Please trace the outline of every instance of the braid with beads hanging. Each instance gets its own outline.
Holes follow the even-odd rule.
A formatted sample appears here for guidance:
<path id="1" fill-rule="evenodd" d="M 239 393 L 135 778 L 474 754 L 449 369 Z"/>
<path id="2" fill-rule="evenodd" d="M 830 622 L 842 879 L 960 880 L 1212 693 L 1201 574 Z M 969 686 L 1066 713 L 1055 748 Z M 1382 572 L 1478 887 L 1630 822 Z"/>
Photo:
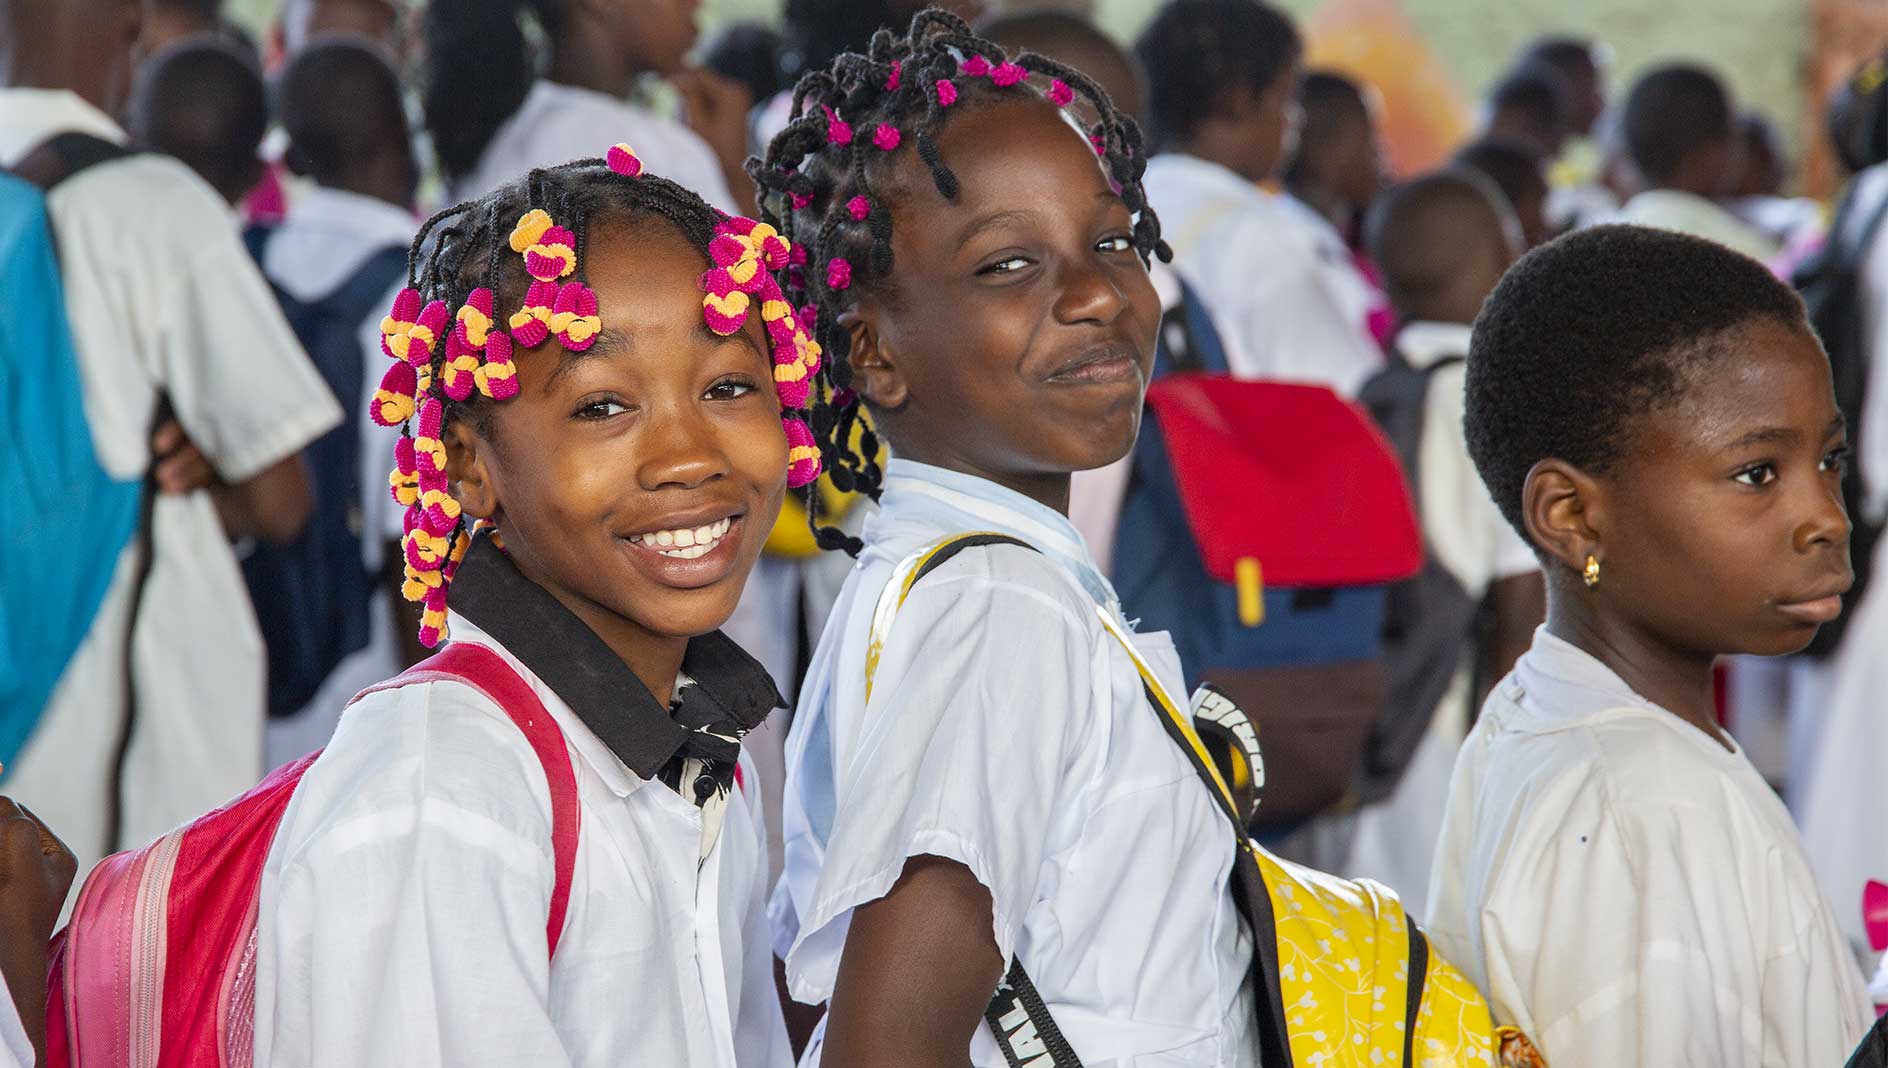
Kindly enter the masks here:
<path id="1" fill-rule="evenodd" d="M 778 281 L 827 355 L 813 391 L 809 421 L 826 471 L 837 489 L 876 497 L 883 477 L 877 461 L 879 444 L 852 384 L 848 333 L 838 326 L 838 316 L 853 304 L 852 286 L 867 287 L 891 271 L 893 219 L 871 180 L 875 171 L 909 144 L 944 198 L 955 199 L 959 184 L 938 150 L 937 135 L 953 110 L 1005 90 L 1037 92 L 1062 109 L 1083 98 L 1096 117 L 1085 132 L 1135 221 L 1132 239 L 1143 258 L 1172 259 L 1141 183 L 1148 159 L 1139 128 L 1092 79 L 1073 68 L 1028 51 L 1011 57 L 999 45 L 974 35 L 961 18 L 935 8 L 917 14 L 903 38 L 881 28 L 864 54 L 844 53 L 828 69 L 808 72 L 794 89 L 789 124 L 772 140 L 763 158 L 750 159 L 746 168 L 760 188 L 760 219 L 791 238 L 794 250 Z M 820 521 L 817 493 L 804 497 L 819 547 L 858 555 L 862 542 Z"/>
<path id="2" fill-rule="evenodd" d="M 432 648 L 446 636 L 447 589 L 474 535 L 445 477 L 444 428 L 465 418 L 485 434 L 490 401 L 504 401 L 518 394 L 514 350 L 535 348 L 554 338 L 568 352 L 588 350 L 602 329 L 598 301 L 581 272 L 590 225 L 600 218 L 643 215 L 665 218 L 710 262 L 699 281 L 704 322 L 723 337 L 744 329 L 751 301 L 758 303 L 773 356 L 775 381 L 789 447 L 788 485 L 797 489 L 818 477 L 818 449 L 801 412 L 822 354 L 770 272 L 786 267 L 792 251 L 771 226 L 720 212 L 672 181 L 643 174 L 641 161 L 620 143 L 605 156 L 537 170 L 486 197 L 442 211 L 424 223 L 409 250 L 407 285 L 382 323 L 382 350 L 393 360 L 369 407 L 375 423 L 401 430 L 389 483 L 394 500 L 407 509 L 404 523 L 405 597 L 424 605 L 419 640 Z"/>

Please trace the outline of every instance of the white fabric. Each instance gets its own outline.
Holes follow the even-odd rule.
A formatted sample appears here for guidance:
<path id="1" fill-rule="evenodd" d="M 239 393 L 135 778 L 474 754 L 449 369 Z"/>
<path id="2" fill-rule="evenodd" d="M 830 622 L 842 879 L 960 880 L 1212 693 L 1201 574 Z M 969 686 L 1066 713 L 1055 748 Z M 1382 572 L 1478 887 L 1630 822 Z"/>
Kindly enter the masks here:
<path id="1" fill-rule="evenodd" d="M 1742 755 L 1636 694 L 1599 661 L 1541 628 L 1529 653 L 1491 696 L 1459 756 L 1432 885 L 1430 933 L 1438 948 L 1487 994 L 1497 1022 L 1522 1027 L 1552 1064 L 1824 1067 L 1843 1063 L 1870 1019 L 1861 973 L 1815 883 L 1784 807 Z"/>
<path id="2" fill-rule="evenodd" d="M 160 391 L 168 397 L 185 431 L 227 481 L 244 482 L 297 452 L 340 420 L 336 402 L 300 347 L 240 240 L 226 204 L 182 163 L 145 153 L 99 165 L 58 186 L 48 203 L 58 238 L 88 422 L 103 468 L 116 478 L 139 479 L 150 466 L 149 438 Z M 133 647 L 140 712 L 126 766 L 123 846 L 144 842 L 253 785 L 261 773 L 265 661 L 247 591 L 209 494 L 161 497 L 154 506 L 154 559 Z M 126 708 L 123 673 L 135 549 L 126 548 L 92 629 L 68 666 L 20 760 L 6 769 L 5 789 L 57 828 L 86 871 L 103 853 L 112 753 Z M 124 135 L 110 120 L 69 91 L 0 89 L 0 164 L 10 165 L 55 132 L 80 131 L 122 142 Z"/>
<path id="3" fill-rule="evenodd" d="M 1855 609 L 1848 635 L 1834 662 L 1834 677 L 1829 701 L 1806 781 L 1793 791 L 1792 802 L 1802 829 L 1805 851 L 1853 946 L 1868 946 L 1860 909 L 1863 885 L 1870 880 L 1888 882 L 1888 804 L 1884 800 L 1882 770 L 1888 767 L 1888 732 L 1883 723 L 1883 694 L 1888 692 L 1888 596 L 1888 540 L 1876 549 L 1876 578 Z"/>
<path id="4" fill-rule="evenodd" d="M 1370 334 L 1367 319 L 1376 297 L 1330 224 L 1288 196 L 1268 193 L 1220 165 L 1171 152 L 1153 158 L 1145 175 L 1145 188 L 1175 255 L 1174 265 L 1199 294 L 1221 329 L 1229 365 L 1235 377 L 1317 383 L 1353 397 L 1368 377 L 1383 365 L 1382 353 Z"/>
<path id="5" fill-rule="evenodd" d="M 309 770 L 284 815 L 264 870 L 258 922 L 256 1066 L 435 1068 L 673 1065 L 780 1068 L 792 1061 L 776 998 L 765 916 L 766 853 L 758 797 L 741 788 L 712 852 L 699 861 L 703 813 L 674 790 L 633 775 L 546 685 L 470 622 L 453 613 L 448 623 L 455 639 L 493 647 L 532 685 L 566 739 L 580 799 L 581 829 L 567 917 L 557 954 L 547 963 L 545 927 L 553 878 L 550 799 L 540 764 L 523 735 L 498 706 L 458 683 L 423 684 L 370 696 L 349 709 L 328 749 Z"/>
<path id="6" fill-rule="evenodd" d="M 36 1057 L 5 981 L 4 975 L 0 975 L 0 1068 L 35 1068 Z"/>
<path id="7" fill-rule="evenodd" d="M 353 278 L 371 256 L 390 246 L 406 246 L 413 237 L 417 223 L 410 211 L 369 196 L 314 185 L 298 197 L 263 249 L 263 269 L 270 281 L 297 300 L 311 302 L 325 298 Z M 391 593 L 377 586 L 369 606 L 371 634 L 368 645 L 342 660 L 307 705 L 291 718 L 270 720 L 265 731 L 266 765 L 275 767 L 325 744 L 350 697 L 401 670 L 401 648 Z M 359 428 L 363 566 L 373 575 L 383 566 L 387 542 L 402 535 L 402 512 L 386 489 L 396 432 L 378 426 L 365 414 L 389 362 L 380 348 L 380 323 L 402 283 L 396 282 L 371 308 L 358 329 L 363 365 L 362 396 L 348 399 Z"/>
<path id="8" fill-rule="evenodd" d="M 1782 251 L 1780 246 L 1718 204 L 1691 193 L 1670 189 L 1654 189 L 1640 193 L 1629 200 L 1612 221 L 1669 230 L 1709 239 L 1767 264 Z"/>
<path id="9" fill-rule="evenodd" d="M 1495 582 L 1536 572 L 1540 566 L 1530 547 L 1499 512 L 1469 457 L 1463 428 L 1465 364 L 1456 363 L 1433 370 L 1425 396 L 1423 430 L 1418 446 L 1420 495 L 1418 509 L 1426 547 L 1474 600 L 1483 598 Z M 1397 788 L 1386 800 L 1359 811 L 1346 876 L 1375 879 L 1397 889 L 1411 915 L 1425 916 L 1431 865 L 1446 806 L 1453 759 L 1468 726 L 1474 683 L 1472 646 L 1464 644 L 1461 663 Z M 1414 368 L 1427 369 L 1445 358 L 1467 356 L 1471 327 L 1452 323 L 1418 322 L 1406 325 L 1395 340 L 1399 352 Z"/>
<path id="10" fill-rule="evenodd" d="M 669 179 L 700 194 L 708 203 L 729 212 L 739 211 L 716 156 L 704 140 L 685 125 L 608 94 L 540 79 L 534 84 L 520 109 L 502 124 L 472 173 L 450 185 L 453 200 L 476 198 L 526 174 L 531 168 L 553 166 L 577 159 L 601 157 L 613 143 L 626 142 L 636 151 L 650 173 Z"/>
<path id="11" fill-rule="evenodd" d="M 1119 618 L 1119 607 L 1067 520 L 1043 506 L 984 480 L 894 459 L 877 514 L 866 521 L 864 555 L 848 580 L 815 655 L 790 736 L 786 808 L 787 868 L 773 903 L 776 935 L 795 999 L 817 1004 L 831 997 L 852 910 L 887 893 L 912 855 L 935 854 L 963 863 L 992 894 L 995 944 L 1004 958 L 1019 954 L 1054 1017 L 1085 1065 L 1253 1065 L 1256 1057 L 1249 972 L 1253 946 L 1228 892 L 1233 840 L 1199 777 L 1156 719 L 1127 650 L 1105 629 L 1098 606 Z M 873 609 L 895 565 L 945 534 L 992 529 L 1023 538 L 1043 553 L 1012 547 L 967 550 L 913 588 L 881 653 L 871 702 L 865 700 L 865 660 Z M 1143 634 L 1134 643 L 1172 694 L 1182 694 L 1178 660 L 1165 634 Z M 969 1048 L 970 1063 L 988 1068 L 1005 1063 L 986 1028 L 979 1028 Z M 827 835 L 820 812 L 828 798 L 837 800 Z M 802 1063 L 818 1064 L 816 1045 Z"/>
<path id="12" fill-rule="evenodd" d="M 1888 224 L 1872 240 L 1861 263 L 1861 291 L 1865 336 L 1868 341 L 1872 372 L 1863 410 L 1863 424 L 1853 444 L 1866 493 L 1865 504 L 1867 514 L 1878 520 L 1888 516 Z M 1856 177 L 1855 206 L 1850 229 L 1838 237 L 1852 241 L 1860 238 L 1859 230 L 1888 197 L 1888 163 L 1870 168 Z"/>

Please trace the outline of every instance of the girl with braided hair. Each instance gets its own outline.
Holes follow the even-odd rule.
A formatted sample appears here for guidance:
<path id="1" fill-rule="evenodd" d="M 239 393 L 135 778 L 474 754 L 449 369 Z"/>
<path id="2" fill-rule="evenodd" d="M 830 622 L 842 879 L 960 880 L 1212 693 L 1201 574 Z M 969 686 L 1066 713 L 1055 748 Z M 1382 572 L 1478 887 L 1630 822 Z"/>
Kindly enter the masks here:
<path id="1" fill-rule="evenodd" d="M 858 556 L 813 656 L 788 738 L 784 874 L 773 901 L 776 944 L 793 998 L 829 1009 L 802 1063 L 829 1065 L 1267 1065 L 1493 1062 L 1497 1038 L 1478 995 L 1428 944 L 1389 891 L 1286 865 L 1250 842 L 1243 809 L 1194 728 L 1169 636 L 1136 632 L 1067 515 L 1072 473 L 1114 463 L 1134 445 L 1161 313 L 1147 264 L 1167 252 L 1141 184 L 1148 156 L 1137 128 L 1086 75 L 1031 53 L 1012 55 L 934 9 L 799 82 L 791 121 L 749 171 L 763 188 L 762 217 L 794 242 L 779 282 L 821 346 L 809 422 L 833 481 L 879 502 L 857 539 L 814 521 L 821 545 Z M 1225 698 L 1203 690 L 1195 709 L 1235 735 L 1251 726 Z"/>
<path id="2" fill-rule="evenodd" d="M 641 161 L 620 144 L 606 156 L 542 170 L 429 220 L 412 246 L 410 282 L 381 326 L 389 364 L 369 414 L 398 429 L 390 491 L 405 509 L 406 596 L 423 603 L 422 644 L 452 644 L 412 673 L 358 697 L 287 803 L 262 874 L 256 943 L 256 1065 L 785 1066 L 790 1060 L 766 933 L 767 854 L 753 769 L 739 742 L 780 700 L 764 670 L 717 629 L 729 618 L 787 490 L 817 477 L 817 451 L 798 410 L 818 352 L 767 269 L 786 265 L 791 248 L 771 227 L 724 215 L 675 183 L 641 174 Z M 461 667 L 482 657 L 484 677 Z"/>

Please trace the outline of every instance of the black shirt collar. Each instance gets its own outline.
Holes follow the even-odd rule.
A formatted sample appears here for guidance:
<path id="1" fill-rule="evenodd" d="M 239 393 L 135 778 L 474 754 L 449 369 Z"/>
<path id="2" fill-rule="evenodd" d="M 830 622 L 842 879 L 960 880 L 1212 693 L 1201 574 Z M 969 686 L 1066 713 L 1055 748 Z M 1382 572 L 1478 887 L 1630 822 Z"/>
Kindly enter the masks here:
<path id="1" fill-rule="evenodd" d="M 524 576 L 488 536 L 476 536 L 450 587 L 449 606 L 495 639 L 550 687 L 634 774 L 654 780 L 679 751 L 693 729 L 705 727 L 744 733 L 760 725 L 783 702 L 773 681 L 760 663 L 719 630 L 691 639 L 681 669 L 695 683 L 679 691 L 680 705 L 671 714 L 603 641 L 553 595 Z"/>

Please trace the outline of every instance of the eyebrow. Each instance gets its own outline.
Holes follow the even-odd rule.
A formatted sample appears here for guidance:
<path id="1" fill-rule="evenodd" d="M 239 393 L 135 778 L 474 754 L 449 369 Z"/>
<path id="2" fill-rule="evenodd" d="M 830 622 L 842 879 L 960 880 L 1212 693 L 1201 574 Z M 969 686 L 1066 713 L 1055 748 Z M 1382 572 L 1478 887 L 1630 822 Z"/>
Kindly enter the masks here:
<path id="1" fill-rule="evenodd" d="M 1763 427 L 1745 434 L 1723 446 L 1727 450 L 1735 450 L 1766 444 L 1790 445 L 1800 440 L 1802 434 L 1796 429 L 1784 427 Z M 1836 436 L 1846 430 L 1846 419 L 1839 413 L 1825 428 L 1822 437 L 1827 438 Z"/>
<path id="2" fill-rule="evenodd" d="M 988 231 L 1013 222 L 1035 218 L 1038 213 L 1032 209 L 1015 209 L 1006 211 L 996 212 L 982 217 L 967 226 L 960 236 L 959 244 L 967 244 L 976 237 Z M 1116 203 L 1122 203 L 1122 197 L 1108 188 L 1095 193 L 1094 200 Z"/>
<path id="3" fill-rule="evenodd" d="M 591 358 L 605 356 L 629 347 L 632 341 L 628 332 L 615 328 L 606 327 L 597 334 L 591 347 L 579 352 L 565 350 L 546 382 L 546 390 L 555 388 L 561 379 L 574 368 Z"/>

